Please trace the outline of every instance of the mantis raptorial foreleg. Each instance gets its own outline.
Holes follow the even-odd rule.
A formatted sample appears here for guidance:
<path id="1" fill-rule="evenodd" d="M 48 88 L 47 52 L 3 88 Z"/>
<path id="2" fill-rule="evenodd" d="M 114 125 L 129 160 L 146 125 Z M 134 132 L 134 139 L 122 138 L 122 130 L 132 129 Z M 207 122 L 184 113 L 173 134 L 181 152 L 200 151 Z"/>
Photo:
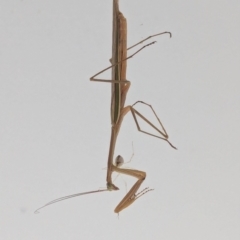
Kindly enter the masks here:
<path id="1" fill-rule="evenodd" d="M 144 194 L 149 191 L 151 191 L 154 189 L 149 189 L 147 188 L 141 191 L 140 193 L 136 194 L 136 193 L 146 177 L 146 173 L 142 171 L 137 170 L 125 169 L 119 168 L 113 165 L 112 170 L 119 173 L 124 174 L 137 178 L 138 180 L 129 191 L 117 206 L 114 211 L 116 213 L 118 213 L 129 206 L 140 197 Z"/>

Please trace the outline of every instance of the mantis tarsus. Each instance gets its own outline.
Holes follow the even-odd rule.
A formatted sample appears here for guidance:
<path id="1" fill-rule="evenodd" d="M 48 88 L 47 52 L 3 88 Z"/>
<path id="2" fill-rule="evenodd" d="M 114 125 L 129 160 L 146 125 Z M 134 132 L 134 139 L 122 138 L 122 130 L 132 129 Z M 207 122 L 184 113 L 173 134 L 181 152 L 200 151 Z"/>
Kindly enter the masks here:
<path id="1" fill-rule="evenodd" d="M 168 140 L 168 135 L 164 127 L 151 105 L 141 101 L 138 101 L 132 105 L 124 106 L 125 104 L 126 96 L 131 84 L 126 78 L 126 74 L 127 60 L 131 58 L 146 47 L 156 43 L 152 42 L 142 47 L 133 54 L 127 57 L 127 50 L 128 50 L 136 46 L 153 37 L 165 34 L 169 34 L 171 38 L 171 32 L 164 32 L 153 35 L 137 43 L 129 48 L 127 48 L 127 24 L 126 19 L 120 11 L 119 12 L 118 0 L 113 0 L 113 40 L 112 51 L 111 66 L 107 67 L 90 78 L 90 81 L 107 82 L 112 84 L 111 114 L 111 122 L 112 126 L 107 169 L 107 189 L 74 194 L 57 199 L 50 202 L 37 210 L 36 211 L 51 204 L 67 199 L 87 194 L 106 191 L 119 190 L 119 188 L 114 185 L 112 181 L 112 173 L 116 172 L 132 176 L 137 178 L 137 181 L 117 206 L 114 211 L 114 212 L 118 213 L 133 203 L 138 198 L 152 189 L 147 188 L 137 194 L 136 193 L 146 177 L 146 173 L 138 170 L 124 169 L 121 168 L 117 165 L 113 165 L 113 161 L 114 151 L 118 134 L 124 117 L 129 111 L 131 111 L 138 130 L 146 134 L 159 138 L 168 142 L 170 146 L 176 149 Z M 133 107 L 139 103 L 145 104 L 150 107 L 158 121 L 162 129 L 162 131 L 154 125 Z M 140 117 L 160 134 L 160 136 L 152 134 L 142 130 L 139 125 L 136 116 Z M 95 77 L 106 71 L 112 67 L 112 80 L 100 79 L 96 79 Z"/>

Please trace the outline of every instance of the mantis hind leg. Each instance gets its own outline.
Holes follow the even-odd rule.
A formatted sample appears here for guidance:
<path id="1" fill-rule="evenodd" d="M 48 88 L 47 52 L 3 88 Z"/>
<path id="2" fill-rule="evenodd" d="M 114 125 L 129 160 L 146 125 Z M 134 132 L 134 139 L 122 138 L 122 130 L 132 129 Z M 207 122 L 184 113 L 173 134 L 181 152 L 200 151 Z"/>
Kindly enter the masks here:
<path id="1" fill-rule="evenodd" d="M 160 119 L 159 118 L 151 105 L 146 103 L 142 101 L 137 101 L 137 102 L 133 104 L 130 108 L 136 125 L 138 130 L 139 131 L 148 135 L 159 138 L 169 143 L 169 144 L 172 148 L 177 149 L 177 148 L 170 143 L 168 139 L 168 135 Z M 148 106 L 151 109 L 155 116 L 159 124 L 162 129 L 163 130 L 161 130 L 152 123 L 145 117 L 134 108 L 135 105 L 139 103 L 141 103 Z M 136 116 L 140 117 L 143 120 L 159 133 L 161 135 L 156 135 L 146 131 L 142 130 L 139 124 Z"/>
<path id="2" fill-rule="evenodd" d="M 138 101 L 131 106 L 127 106 L 122 109 L 118 122 L 115 127 L 116 129 L 116 134 L 118 135 L 119 130 L 124 117 L 130 110 L 138 130 L 139 131 L 145 134 L 155 137 L 159 138 L 169 143 L 169 144 L 172 148 L 177 149 L 168 139 L 168 135 L 160 119 L 159 118 L 151 105 L 146 103 L 142 101 Z M 162 130 L 161 131 L 159 127 L 157 127 L 152 123 L 145 117 L 133 107 L 137 104 L 140 103 L 147 105 L 151 109 L 155 116 Z M 143 120 L 150 126 L 159 133 L 159 135 L 153 134 L 149 132 L 142 130 L 137 119 L 137 116 L 141 118 Z"/>

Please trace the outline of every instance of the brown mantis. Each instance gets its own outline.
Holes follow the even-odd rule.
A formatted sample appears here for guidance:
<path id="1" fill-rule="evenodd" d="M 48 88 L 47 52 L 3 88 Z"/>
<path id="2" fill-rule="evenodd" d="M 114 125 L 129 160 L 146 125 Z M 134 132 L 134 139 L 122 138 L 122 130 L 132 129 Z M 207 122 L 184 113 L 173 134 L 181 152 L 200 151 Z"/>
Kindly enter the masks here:
<path id="1" fill-rule="evenodd" d="M 168 140 L 168 135 L 156 113 L 150 105 L 140 101 L 137 102 L 131 106 L 124 107 L 127 93 L 130 87 L 130 82 L 126 78 L 126 66 L 127 68 L 126 60 L 132 57 L 146 47 L 156 42 L 153 42 L 144 46 L 127 58 L 127 51 L 152 37 L 164 34 L 170 34 L 171 38 L 171 33 L 165 32 L 154 35 L 147 38 L 127 49 L 127 23 L 125 18 L 121 12 L 119 11 L 118 0 L 113 0 L 113 41 L 111 66 L 99 72 L 89 79 L 92 81 L 107 82 L 112 84 L 111 114 L 111 121 L 112 125 L 111 136 L 108 160 L 107 175 L 107 190 L 119 190 L 112 182 L 112 172 L 116 172 L 126 174 L 137 178 L 139 180 L 134 185 L 115 209 L 116 214 L 130 205 L 140 196 L 146 192 L 144 191 L 136 197 L 135 194 L 146 177 L 146 173 L 138 170 L 121 169 L 113 165 L 113 158 L 116 141 L 124 117 L 130 110 L 132 114 L 138 130 L 149 135 L 157 137 L 166 141 L 174 148 L 175 148 Z M 133 107 L 138 103 L 147 104 L 152 110 L 163 130 L 162 132 Z M 137 120 L 136 115 L 137 115 L 141 118 L 157 131 L 160 133 L 160 136 L 155 135 L 141 130 Z M 110 68 L 112 68 L 112 80 L 100 79 L 94 78 Z"/>
<path id="2" fill-rule="evenodd" d="M 113 39 L 111 65 L 96 74 L 90 78 L 90 81 L 107 82 L 112 84 L 111 114 L 111 121 L 112 125 L 107 170 L 107 189 L 93 191 L 75 194 L 63 197 L 52 201 L 37 210 L 36 211 L 51 204 L 70 198 L 92 193 L 106 191 L 119 190 L 119 188 L 114 185 L 112 181 L 112 173 L 116 172 L 132 176 L 137 178 L 137 181 L 117 206 L 114 211 L 114 212 L 118 213 L 133 203 L 138 198 L 152 189 L 147 188 L 137 194 L 136 193 L 146 177 L 146 173 L 138 170 L 124 169 L 120 168 L 116 161 L 116 165 L 113 165 L 113 158 L 117 137 L 124 117 L 130 110 L 132 114 L 138 130 L 144 133 L 161 139 L 168 142 L 170 146 L 176 149 L 168 140 L 168 135 L 164 127 L 151 105 L 141 101 L 138 101 L 130 106 L 124 106 L 125 104 L 126 96 L 130 87 L 130 81 L 126 80 L 126 74 L 127 60 L 131 58 L 146 47 L 155 43 L 154 41 L 142 47 L 131 56 L 127 57 L 127 50 L 128 50 L 136 46 L 153 37 L 165 34 L 169 34 L 171 38 L 171 32 L 165 32 L 153 35 L 141 41 L 127 49 L 127 24 L 126 19 L 120 11 L 119 12 L 118 0 L 113 0 Z M 145 104 L 150 107 L 158 121 L 162 129 L 162 131 L 154 125 L 133 107 L 139 103 Z M 160 134 L 160 136 L 141 130 L 136 116 L 141 118 Z M 95 77 L 106 71 L 112 67 L 112 80 L 100 79 L 96 79 Z M 120 155 L 116 158 L 122 157 Z"/>

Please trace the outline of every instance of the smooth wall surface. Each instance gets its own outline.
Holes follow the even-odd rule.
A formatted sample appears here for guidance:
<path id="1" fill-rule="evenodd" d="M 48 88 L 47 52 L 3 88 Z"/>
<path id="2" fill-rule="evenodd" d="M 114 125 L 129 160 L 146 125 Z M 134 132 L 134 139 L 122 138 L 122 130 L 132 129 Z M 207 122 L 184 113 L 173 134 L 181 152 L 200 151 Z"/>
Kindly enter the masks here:
<path id="1" fill-rule="evenodd" d="M 33 213 L 37 208 L 56 198 L 75 193 L 105 188 L 106 167 L 110 137 L 110 112 L 111 84 L 89 82 L 90 77 L 110 64 L 112 32 L 112 0 L 102 1 L 93 0 L 83 1 L 70 0 L 34 1 L 1 1 L 0 16 L 0 194 L 0 239 L 8 240 L 99 239 L 130 239 L 201 240 L 205 239 L 228 240 L 240 240 L 240 173 L 240 150 L 239 146 L 240 126 L 240 89 L 240 14 L 240 1 L 167 1 L 119 0 L 120 8 L 128 21 L 128 46 L 132 45 L 150 35 L 169 30 L 174 35 L 171 39 L 166 35 L 155 38 L 156 44 L 144 50 L 128 62 L 127 78 L 132 82 L 127 99 L 127 105 L 139 100 L 152 104 L 168 132 L 170 141 L 179 148 L 176 152 L 165 142 L 138 132 L 130 113 L 124 120 L 114 155 L 121 154 L 127 162 L 132 155 L 132 141 L 134 148 L 134 158 L 126 167 L 147 172 L 147 177 L 141 188 L 155 188 L 117 216 L 113 210 L 137 179 L 119 175 L 114 183 L 121 189 L 117 192 L 106 192 L 83 196 L 52 205 L 44 209 L 37 215 Z M 138 106 L 138 110 L 154 121 L 154 117 L 146 107 Z M 100 77 L 111 78 L 110 70 Z"/>

